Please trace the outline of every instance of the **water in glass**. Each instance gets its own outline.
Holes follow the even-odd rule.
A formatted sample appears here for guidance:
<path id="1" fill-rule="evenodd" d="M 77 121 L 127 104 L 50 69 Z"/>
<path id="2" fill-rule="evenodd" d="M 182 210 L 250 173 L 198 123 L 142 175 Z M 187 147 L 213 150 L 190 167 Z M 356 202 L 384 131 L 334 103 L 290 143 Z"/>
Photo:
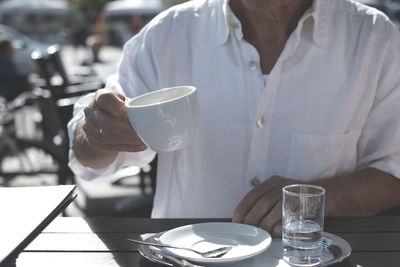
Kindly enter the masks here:
<path id="1" fill-rule="evenodd" d="M 288 262 L 294 265 L 303 266 L 310 266 L 317 265 L 321 262 L 322 250 L 322 227 L 318 223 L 311 221 L 305 220 L 307 221 L 294 220 L 283 226 L 283 234 L 282 238 L 283 246 L 283 259 Z"/>

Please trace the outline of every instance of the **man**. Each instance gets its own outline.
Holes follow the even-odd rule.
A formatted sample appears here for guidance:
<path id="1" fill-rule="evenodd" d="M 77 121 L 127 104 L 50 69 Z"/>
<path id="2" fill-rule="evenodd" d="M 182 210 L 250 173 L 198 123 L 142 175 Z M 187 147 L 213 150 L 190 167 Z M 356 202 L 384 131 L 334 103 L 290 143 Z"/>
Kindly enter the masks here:
<path id="1" fill-rule="evenodd" d="M 0 95 L 9 101 L 13 99 L 23 92 L 29 90 L 30 88 L 27 75 L 20 72 L 13 61 L 14 52 L 15 52 L 11 42 L 8 38 L 0 36 Z"/>
<path id="2" fill-rule="evenodd" d="M 75 117 L 69 124 L 73 141 L 70 166 L 78 175 L 90 178 L 111 173 L 126 165 L 139 165 L 149 162 L 156 154 L 143 144 L 129 124 L 123 100 L 156 89 L 179 85 L 193 85 L 198 88 L 200 116 L 197 135 L 189 147 L 180 151 L 158 154 L 157 187 L 152 217 L 233 217 L 233 221 L 256 225 L 280 233 L 282 187 L 287 184 L 303 182 L 318 184 L 326 188 L 326 216 L 359 215 L 371 215 L 400 204 L 400 152 L 400 104 L 400 78 L 397 73 L 400 60 L 400 37 L 395 27 L 382 13 L 352 1 L 308 0 L 235 0 L 227 1 L 209 0 L 205 1 L 191 1 L 162 13 L 126 44 L 117 76 L 109 81 L 106 90 L 101 90 L 77 104 Z"/>

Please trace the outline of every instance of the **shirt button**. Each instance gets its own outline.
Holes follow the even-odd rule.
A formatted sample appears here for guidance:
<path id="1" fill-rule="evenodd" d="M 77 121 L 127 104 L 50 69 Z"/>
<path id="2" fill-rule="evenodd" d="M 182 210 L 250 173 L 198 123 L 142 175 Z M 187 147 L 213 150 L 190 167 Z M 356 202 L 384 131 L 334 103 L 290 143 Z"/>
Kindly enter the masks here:
<path id="1" fill-rule="evenodd" d="M 258 124 L 256 125 L 260 128 L 264 128 L 266 123 L 264 116 L 263 116 L 259 118 L 256 123 Z"/>
<path id="2" fill-rule="evenodd" d="M 234 27 L 237 25 L 234 20 L 233 16 L 232 15 L 228 15 L 227 19 L 229 24 L 230 25 Z"/>
<path id="3" fill-rule="evenodd" d="M 231 27 L 236 28 L 240 27 L 239 26 L 236 22 L 232 21 L 230 23 Z"/>
<path id="4" fill-rule="evenodd" d="M 254 177 L 250 182 L 250 184 L 254 187 L 258 186 L 260 183 L 260 179 L 259 181 L 258 177 Z"/>
<path id="5" fill-rule="evenodd" d="M 250 62 L 249 62 L 248 66 L 251 70 L 255 71 L 256 70 L 258 66 L 257 62 L 253 61 L 252 61 Z"/>

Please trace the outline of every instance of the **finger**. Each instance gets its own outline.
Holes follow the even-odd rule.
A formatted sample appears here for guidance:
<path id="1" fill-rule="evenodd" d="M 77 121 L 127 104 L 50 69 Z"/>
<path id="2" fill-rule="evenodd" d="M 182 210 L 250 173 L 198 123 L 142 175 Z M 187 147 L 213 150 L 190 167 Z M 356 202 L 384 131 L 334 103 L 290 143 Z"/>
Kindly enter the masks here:
<path id="1" fill-rule="evenodd" d="M 284 183 L 285 179 L 281 177 L 277 176 L 273 176 L 265 181 L 255 188 L 250 191 L 241 201 L 236 208 L 234 212 L 233 221 L 236 222 L 242 223 L 247 214 L 252 208 L 259 199 L 274 189 L 278 187 L 279 188 Z"/>
<path id="2" fill-rule="evenodd" d="M 129 121 L 127 115 L 125 107 L 125 97 L 122 95 L 118 93 L 111 90 L 103 89 L 105 90 L 98 91 L 95 96 L 94 99 L 94 104 L 100 109 L 104 112 L 108 114 L 115 119 L 123 121 Z"/>
<path id="3" fill-rule="evenodd" d="M 250 210 L 245 216 L 243 222 L 247 224 L 255 225 L 256 226 L 260 225 L 262 220 L 267 216 L 269 216 L 269 213 L 274 209 L 275 205 L 281 201 L 282 197 L 281 190 L 280 192 L 279 188 L 275 188 L 272 192 L 269 192 L 265 194 L 254 204 Z"/>
<path id="4" fill-rule="evenodd" d="M 124 142 L 128 138 L 117 135 L 98 126 L 89 119 L 87 119 L 85 124 L 83 125 L 83 129 L 88 139 L 92 142 L 101 142 L 107 144 L 117 144 L 124 143 Z M 129 143 L 130 142 L 125 142 L 125 143 Z"/>
<path id="5" fill-rule="evenodd" d="M 83 125 L 83 129 L 87 137 L 88 143 L 93 147 L 99 150 L 116 151 L 136 152 L 143 151 L 148 147 L 141 142 L 131 142 L 129 138 L 125 141 L 128 143 L 124 143 L 124 140 L 119 136 L 115 137 L 112 133 L 110 133 L 103 131 L 101 135 L 97 127 L 88 127 L 88 123 Z"/>
<path id="6" fill-rule="evenodd" d="M 85 113 L 85 117 L 90 127 L 94 127 L 93 131 L 95 131 L 95 137 L 97 132 L 101 128 L 105 132 L 112 133 L 116 136 L 124 137 L 125 138 L 129 138 L 137 142 L 142 141 L 138 137 L 136 133 L 133 129 L 130 123 L 128 123 L 117 120 L 108 114 L 104 112 L 96 107 L 90 108 L 85 108 L 84 113 Z"/>
<path id="7" fill-rule="evenodd" d="M 282 220 L 280 221 L 274 226 L 272 231 L 273 231 L 274 234 L 278 236 L 282 236 Z"/>
<path id="8" fill-rule="evenodd" d="M 259 226 L 264 229 L 268 231 L 272 231 L 277 224 L 282 221 L 282 200 L 279 200 L 270 211 L 262 220 Z"/>
<path id="9" fill-rule="evenodd" d="M 145 144 L 136 135 L 132 130 L 132 135 L 127 135 L 124 131 L 123 134 L 115 133 L 99 127 L 93 122 L 89 118 L 83 126 L 83 129 L 88 139 L 91 144 L 96 144 L 98 149 L 101 143 L 105 146 L 110 145 L 117 147 L 119 145 L 125 146 L 129 146 L 138 147 L 133 149 L 136 151 L 142 147 L 146 148 Z M 127 148 L 120 151 L 128 151 L 133 150 L 131 149 Z M 101 133 L 99 132 L 101 128 Z"/>
<path id="10" fill-rule="evenodd" d="M 283 184 L 287 183 L 289 180 L 289 179 L 279 176 L 271 176 L 270 178 L 266 180 L 258 186 L 253 189 L 254 193 L 257 195 L 261 196 L 266 192 L 272 191 L 273 190 L 277 188 L 281 188 Z"/>
<path id="11" fill-rule="evenodd" d="M 90 140 L 88 139 L 89 144 L 97 149 L 102 150 L 111 151 L 122 152 L 120 151 L 129 152 L 138 152 L 143 151 L 147 149 L 147 146 L 145 145 L 122 144 L 109 144 L 102 142 L 98 142 L 94 140 Z"/>

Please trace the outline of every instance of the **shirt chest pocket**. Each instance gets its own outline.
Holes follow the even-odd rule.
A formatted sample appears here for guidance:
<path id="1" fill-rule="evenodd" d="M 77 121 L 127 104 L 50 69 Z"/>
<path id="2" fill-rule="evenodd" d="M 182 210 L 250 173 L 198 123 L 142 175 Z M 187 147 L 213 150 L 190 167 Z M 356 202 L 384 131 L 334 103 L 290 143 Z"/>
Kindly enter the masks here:
<path id="1" fill-rule="evenodd" d="M 324 135 L 320 135 L 296 133 L 292 135 L 287 168 L 287 177 L 298 180 L 307 182 L 315 179 L 331 177 L 337 175 L 344 175 L 355 171 L 357 163 L 357 144 L 361 131 L 353 131 L 344 134 Z"/>

